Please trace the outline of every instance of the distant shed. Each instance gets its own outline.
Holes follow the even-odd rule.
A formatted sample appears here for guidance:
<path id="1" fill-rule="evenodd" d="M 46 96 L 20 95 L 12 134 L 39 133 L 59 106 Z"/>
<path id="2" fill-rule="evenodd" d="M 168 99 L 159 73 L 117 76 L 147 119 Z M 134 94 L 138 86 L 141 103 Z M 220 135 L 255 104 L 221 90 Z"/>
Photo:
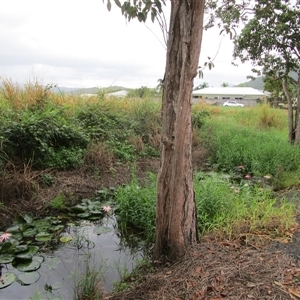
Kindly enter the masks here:
<path id="1" fill-rule="evenodd" d="M 120 90 L 120 91 L 108 93 L 107 96 L 108 97 L 126 97 L 128 93 L 128 91 L 126 90 Z"/>
<path id="2" fill-rule="evenodd" d="M 259 102 L 264 102 L 267 98 L 267 94 L 250 87 L 219 87 L 217 88 L 211 87 L 206 88 L 194 91 L 192 93 L 193 102 L 196 103 L 201 101 L 213 104 L 221 105 L 228 100 L 235 100 L 241 103 L 243 103 L 247 106 L 255 106 Z"/>

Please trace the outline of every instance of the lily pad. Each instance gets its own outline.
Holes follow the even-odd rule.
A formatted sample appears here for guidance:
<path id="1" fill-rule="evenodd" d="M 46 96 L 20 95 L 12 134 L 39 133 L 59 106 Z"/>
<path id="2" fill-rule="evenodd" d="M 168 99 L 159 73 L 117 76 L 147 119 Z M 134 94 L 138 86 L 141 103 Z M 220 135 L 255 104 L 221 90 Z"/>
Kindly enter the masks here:
<path id="1" fill-rule="evenodd" d="M 15 248 L 15 253 L 23 252 L 27 250 L 28 249 L 28 245 L 17 245 Z"/>
<path id="2" fill-rule="evenodd" d="M 98 235 L 107 233 L 112 231 L 112 228 L 106 227 L 100 226 L 102 227 L 98 227 L 94 228 L 94 233 L 96 233 Z"/>
<path id="3" fill-rule="evenodd" d="M 9 273 L 5 273 L 1 278 L 0 285 L 0 289 L 4 288 L 12 284 L 16 279 L 16 275 L 14 273 L 8 272 Z"/>
<path id="4" fill-rule="evenodd" d="M 29 246 L 27 250 L 23 252 L 18 253 L 15 257 L 18 259 L 23 260 L 31 260 L 34 255 L 38 252 L 39 248 L 38 246 Z"/>
<path id="5" fill-rule="evenodd" d="M 84 219 L 89 217 L 90 215 L 91 214 L 87 212 L 85 213 L 81 213 L 77 215 L 79 218 L 83 218 Z"/>
<path id="6" fill-rule="evenodd" d="M 87 206 L 85 205 L 77 205 L 75 206 L 70 208 L 70 209 L 72 212 L 81 213 L 85 212 L 87 210 Z"/>
<path id="7" fill-rule="evenodd" d="M 37 234 L 37 229 L 35 228 L 28 228 L 27 230 L 23 232 L 23 236 L 25 237 L 29 237 L 34 236 Z"/>
<path id="8" fill-rule="evenodd" d="M 6 230 L 6 232 L 11 233 L 18 233 L 20 230 L 20 225 L 18 224 L 16 225 L 14 225 L 10 227 Z"/>
<path id="9" fill-rule="evenodd" d="M 13 239 L 20 241 L 23 239 L 23 234 L 20 232 L 15 232 L 17 233 L 13 233 L 12 236 Z"/>
<path id="10" fill-rule="evenodd" d="M 17 276 L 17 280 L 23 285 L 29 285 L 34 283 L 38 281 L 40 277 L 40 274 L 38 272 L 34 271 L 35 272 L 30 272 L 22 273 Z"/>
<path id="11" fill-rule="evenodd" d="M 33 222 L 33 218 L 30 215 L 26 214 L 25 215 L 21 215 L 15 218 L 14 223 L 21 224 L 25 223 L 29 224 Z"/>
<path id="12" fill-rule="evenodd" d="M 60 241 L 63 243 L 67 243 L 71 241 L 72 241 L 73 238 L 71 237 L 73 236 L 68 235 L 60 237 Z"/>
<path id="13" fill-rule="evenodd" d="M 33 258 L 32 259 L 41 263 L 45 262 L 44 261 L 44 257 L 40 256 L 33 256 Z"/>
<path id="14" fill-rule="evenodd" d="M 0 253 L 13 254 L 15 253 L 15 248 L 18 243 L 18 241 L 15 242 L 17 243 L 13 243 L 11 239 L 9 241 L 5 241 L 1 246 Z"/>
<path id="15" fill-rule="evenodd" d="M 50 229 L 53 231 L 57 231 L 64 228 L 65 226 L 61 224 L 57 225 Z"/>
<path id="16" fill-rule="evenodd" d="M 32 222 L 34 223 L 32 223 L 36 228 L 38 232 L 44 232 L 46 231 L 52 226 L 50 220 L 46 219 L 48 220 L 36 220 Z"/>
<path id="17" fill-rule="evenodd" d="M 42 257 L 38 257 L 37 256 L 37 260 L 34 256 L 31 261 L 19 263 L 16 268 L 20 271 L 23 272 L 29 272 L 38 270 L 40 267 L 42 262 L 43 262 L 43 258 Z M 42 260 L 40 259 L 41 258 L 42 258 Z"/>
<path id="18" fill-rule="evenodd" d="M 4 254 L 0 255 L 0 264 L 4 264 L 11 263 L 14 259 L 16 257 L 12 254 Z"/>
<path id="19" fill-rule="evenodd" d="M 52 234 L 45 232 L 41 232 L 39 233 L 35 236 L 35 240 L 41 242 L 45 242 L 49 241 L 53 238 Z"/>

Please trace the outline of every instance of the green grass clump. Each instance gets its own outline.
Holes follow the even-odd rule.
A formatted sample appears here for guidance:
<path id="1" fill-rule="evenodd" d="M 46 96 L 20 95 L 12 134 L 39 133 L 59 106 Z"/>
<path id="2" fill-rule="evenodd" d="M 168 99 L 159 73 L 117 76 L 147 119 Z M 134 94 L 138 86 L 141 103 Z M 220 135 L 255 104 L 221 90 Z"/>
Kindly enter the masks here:
<path id="1" fill-rule="evenodd" d="M 250 174 L 261 176 L 268 174 L 272 175 L 279 185 L 282 182 L 285 172 L 297 172 L 300 164 L 300 155 L 299 146 L 289 144 L 286 136 L 276 129 L 260 130 L 256 128 L 242 125 L 230 119 L 226 122 L 222 119 L 212 119 L 208 120 L 202 130 L 202 141 L 205 148 L 207 148 L 210 154 L 210 164 L 216 166 L 218 170 L 229 172 L 238 166 L 244 166 L 246 171 Z"/>
<path id="2" fill-rule="evenodd" d="M 141 232 L 147 241 L 152 242 L 154 241 L 155 231 L 156 200 L 156 183 L 155 176 L 149 174 L 148 183 L 149 184 L 141 186 L 138 181 L 136 177 L 127 185 L 119 188 L 115 196 L 116 206 L 117 206 L 116 213 L 119 219 L 119 226 L 121 230 L 126 231 L 127 228 L 131 228 Z"/>
<path id="3" fill-rule="evenodd" d="M 274 237 L 284 235 L 285 231 L 293 225 L 295 221 L 295 207 L 291 204 L 285 201 L 279 202 L 274 196 L 271 190 L 249 185 L 245 181 L 238 184 L 233 184 L 232 180 L 228 177 L 215 173 L 208 175 L 201 173 L 195 175 L 195 196 L 197 204 L 197 214 L 200 233 L 214 232 L 217 235 L 223 238 L 233 238 L 243 234 L 255 234 L 260 233 Z"/>
<path id="4" fill-rule="evenodd" d="M 273 237 L 284 236 L 285 232 L 295 223 L 295 208 L 290 202 L 277 200 L 269 186 L 263 187 L 252 184 L 249 180 L 235 181 L 232 176 L 212 172 L 207 174 L 200 172 L 195 174 L 194 179 L 194 186 L 197 211 L 197 215 L 199 232 L 203 235 L 210 233 L 223 238 L 234 238 L 242 234 L 255 234 L 259 233 L 264 235 Z M 129 227 L 134 228 L 143 233 L 144 238 L 149 242 L 154 242 L 155 226 L 156 184 L 156 176 L 152 175 L 149 179 L 148 185 L 140 186 L 135 178 L 130 184 L 119 189 L 116 195 L 115 199 L 118 209 L 116 210 L 121 228 L 125 228 Z"/>

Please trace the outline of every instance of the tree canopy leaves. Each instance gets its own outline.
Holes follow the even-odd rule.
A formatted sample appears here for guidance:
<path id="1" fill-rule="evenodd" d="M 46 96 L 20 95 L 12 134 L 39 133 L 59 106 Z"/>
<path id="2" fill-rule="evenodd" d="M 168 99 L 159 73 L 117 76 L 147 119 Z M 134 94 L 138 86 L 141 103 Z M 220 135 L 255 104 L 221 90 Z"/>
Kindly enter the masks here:
<path id="1" fill-rule="evenodd" d="M 162 5 L 166 5 L 165 0 L 127 0 L 123 2 L 123 4 L 118 0 L 114 0 L 115 4 L 120 8 L 122 13 L 129 22 L 132 19 L 136 18 L 141 22 L 146 22 L 148 16 L 150 13 L 152 22 L 154 22 L 155 18 L 157 17 L 159 13 L 162 13 Z M 110 12 L 111 8 L 111 0 L 107 0 L 107 8 Z M 105 0 L 103 0 L 104 3 Z"/>

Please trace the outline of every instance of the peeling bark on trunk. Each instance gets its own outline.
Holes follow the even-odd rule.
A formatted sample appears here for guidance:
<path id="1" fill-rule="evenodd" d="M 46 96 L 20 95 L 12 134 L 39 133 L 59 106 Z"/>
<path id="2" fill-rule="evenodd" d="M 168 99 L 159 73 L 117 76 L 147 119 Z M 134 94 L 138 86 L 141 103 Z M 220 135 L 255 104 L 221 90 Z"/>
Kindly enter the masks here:
<path id="1" fill-rule="evenodd" d="M 288 105 L 288 125 L 289 139 L 289 143 L 292 144 L 294 143 L 295 139 L 295 123 L 293 109 L 292 105 L 292 101 L 287 85 L 287 80 L 288 79 L 284 78 L 282 84 L 285 95 L 287 99 Z"/>
<path id="2" fill-rule="evenodd" d="M 295 139 L 295 144 L 300 144 L 300 70 L 298 73 L 297 88 L 296 103 L 297 101 L 296 108 L 295 118 L 296 122 Z"/>
<path id="3" fill-rule="evenodd" d="M 158 178 L 156 215 L 156 239 L 154 256 L 155 260 L 175 260 L 183 256 L 188 246 L 198 241 L 196 210 L 193 185 L 192 152 L 191 96 L 193 84 L 193 80 L 197 73 L 203 30 L 204 0 L 172 0 L 168 42 L 167 47 L 167 58 L 164 82 L 162 113 L 162 139 L 161 166 Z"/>

